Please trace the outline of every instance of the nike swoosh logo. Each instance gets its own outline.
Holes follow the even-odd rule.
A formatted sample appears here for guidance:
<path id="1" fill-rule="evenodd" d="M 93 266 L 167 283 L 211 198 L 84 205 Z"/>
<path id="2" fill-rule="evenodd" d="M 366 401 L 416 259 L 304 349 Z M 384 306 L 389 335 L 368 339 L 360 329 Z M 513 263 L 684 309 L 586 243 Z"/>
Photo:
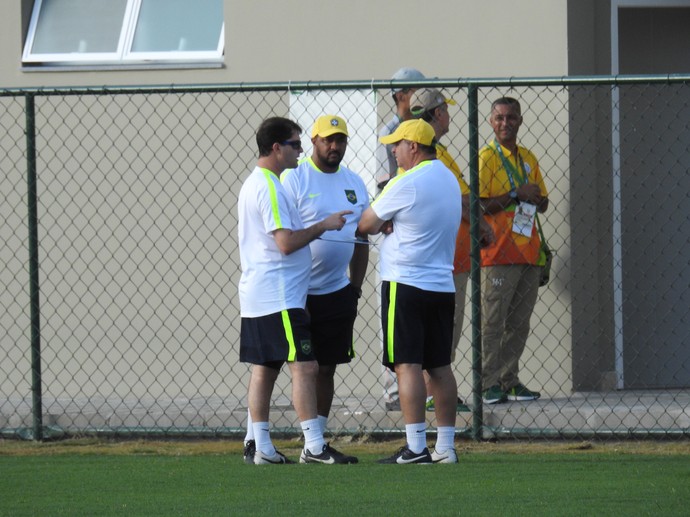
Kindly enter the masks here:
<path id="1" fill-rule="evenodd" d="M 415 463 L 422 459 L 421 457 L 417 457 L 407 460 L 401 457 L 400 456 L 397 460 L 397 463 L 400 464 L 406 464 Z"/>
<path id="2" fill-rule="evenodd" d="M 328 460 L 316 460 L 319 462 L 323 464 L 334 464 L 335 462 L 334 458 L 333 457 L 329 457 Z"/>
<path id="3" fill-rule="evenodd" d="M 321 195 L 321 193 L 310 193 L 309 195 L 308 193 L 308 198 L 313 198 L 317 197 Z"/>
<path id="4" fill-rule="evenodd" d="M 266 461 L 271 464 L 283 464 L 284 462 L 283 458 L 281 456 L 277 461 L 273 461 L 269 458 L 263 457 L 263 460 Z"/>

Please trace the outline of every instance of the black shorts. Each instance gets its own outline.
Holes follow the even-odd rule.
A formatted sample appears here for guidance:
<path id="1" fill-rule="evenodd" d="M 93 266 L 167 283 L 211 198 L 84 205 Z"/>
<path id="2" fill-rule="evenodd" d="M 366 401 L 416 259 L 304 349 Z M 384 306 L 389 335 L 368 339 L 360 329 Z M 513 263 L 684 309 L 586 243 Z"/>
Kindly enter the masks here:
<path id="1" fill-rule="evenodd" d="M 449 365 L 451 361 L 454 303 L 454 293 L 428 291 L 395 282 L 383 281 L 381 286 L 383 335 L 383 364 L 392 369 L 394 364 L 405 363 L 422 365 L 423 369 L 429 369 Z"/>
<path id="2" fill-rule="evenodd" d="M 311 333 L 312 343 L 318 363 L 322 365 L 331 365 L 349 363 L 354 356 L 353 339 L 353 328 L 357 313 L 357 291 L 349 284 L 343 288 L 335 292 L 322 295 L 307 295 L 307 308 L 311 321 Z"/>
<path id="3" fill-rule="evenodd" d="M 266 365 L 278 362 L 309 361 L 315 359 L 311 342 L 311 337 L 309 325 L 309 317 L 304 309 L 289 309 L 277 313 L 255 318 L 241 318 L 240 351 L 240 361 L 253 364 Z"/>

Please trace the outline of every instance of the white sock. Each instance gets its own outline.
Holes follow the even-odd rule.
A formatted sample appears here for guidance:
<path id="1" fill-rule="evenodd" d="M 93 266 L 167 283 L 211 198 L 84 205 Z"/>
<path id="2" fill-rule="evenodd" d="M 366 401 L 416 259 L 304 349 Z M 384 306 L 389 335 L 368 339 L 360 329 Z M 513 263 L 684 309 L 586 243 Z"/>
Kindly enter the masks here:
<path id="1" fill-rule="evenodd" d="M 318 419 L 319 421 L 322 434 L 325 433 L 327 427 L 328 417 L 329 416 L 326 416 L 318 415 Z"/>
<path id="2" fill-rule="evenodd" d="M 275 454 L 275 448 L 272 443 L 269 430 L 269 422 L 253 422 L 252 426 L 253 428 L 256 450 L 264 454 L 269 455 Z"/>
<path id="3" fill-rule="evenodd" d="M 321 430 L 321 426 L 318 418 L 317 418 L 301 422 L 300 423 L 305 439 L 305 449 L 313 454 L 319 454 L 322 452 L 325 442 L 323 438 L 323 434 Z"/>
<path id="4" fill-rule="evenodd" d="M 413 452 L 418 454 L 422 452 L 426 446 L 426 425 L 425 421 L 420 423 L 409 424 L 405 426 L 407 443 L 408 448 Z"/>
<path id="5" fill-rule="evenodd" d="M 245 445 L 249 440 L 254 440 L 254 433 L 251 415 L 248 409 L 247 412 L 247 419 L 246 434 L 244 440 Z"/>
<path id="6" fill-rule="evenodd" d="M 436 452 L 442 453 L 448 450 L 448 449 L 454 449 L 455 427 L 450 426 L 437 427 L 437 440 L 435 448 Z"/>

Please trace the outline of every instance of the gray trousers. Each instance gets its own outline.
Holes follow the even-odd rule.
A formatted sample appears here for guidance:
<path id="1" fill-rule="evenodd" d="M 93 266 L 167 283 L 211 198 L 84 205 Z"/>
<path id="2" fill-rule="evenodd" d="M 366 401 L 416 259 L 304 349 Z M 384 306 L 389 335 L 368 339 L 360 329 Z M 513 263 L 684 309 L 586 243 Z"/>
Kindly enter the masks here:
<path id="1" fill-rule="evenodd" d="M 505 391 L 519 384 L 519 364 L 530 329 L 530 319 L 537 299 L 540 274 L 540 269 L 537 265 L 514 265 L 492 266 L 483 267 L 481 271 L 482 289 L 482 378 L 483 390 L 498 385 Z"/>
<path id="2" fill-rule="evenodd" d="M 470 273 L 468 272 L 462 272 L 454 275 L 454 283 L 456 291 L 455 296 L 454 329 L 453 327 L 453 346 L 451 354 L 451 363 L 455 362 L 457 349 L 463 333 L 466 295 L 468 281 Z"/>

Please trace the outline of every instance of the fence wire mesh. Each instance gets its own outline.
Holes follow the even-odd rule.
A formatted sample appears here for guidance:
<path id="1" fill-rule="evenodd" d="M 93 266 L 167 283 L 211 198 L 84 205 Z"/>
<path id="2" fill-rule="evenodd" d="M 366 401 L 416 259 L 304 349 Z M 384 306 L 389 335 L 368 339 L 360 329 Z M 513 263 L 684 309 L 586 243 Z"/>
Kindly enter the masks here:
<path id="1" fill-rule="evenodd" d="M 244 433 L 248 366 L 239 362 L 239 264 L 236 203 L 240 187 L 257 160 L 253 133 L 262 119 L 274 115 L 289 116 L 302 124 L 305 154 L 310 154 L 309 130 L 315 117 L 328 112 L 346 117 L 351 135 L 344 163 L 360 173 L 375 197 L 376 129 L 395 113 L 389 85 L 349 83 L 345 85 L 293 85 L 114 90 L 0 91 L 0 146 L 2 213 L 0 228 L 0 433 L 30 437 L 85 433 L 229 436 Z M 543 393 L 538 401 L 483 405 L 472 368 L 473 326 L 478 327 L 468 289 L 464 335 L 453 366 L 461 395 L 473 410 L 458 414 L 458 427 L 474 437 L 687 437 L 690 432 L 689 265 L 689 200 L 690 88 L 686 79 L 623 81 L 619 78 L 590 78 L 585 81 L 421 81 L 453 98 L 450 131 L 442 140 L 469 180 L 476 160 L 469 153 L 475 99 L 480 147 L 494 138 L 487 120 L 492 100 L 505 94 L 521 100 L 524 120 L 518 140 L 536 154 L 549 191 L 550 210 L 542 217 L 546 238 L 555 255 L 551 282 L 540 290 L 521 367 L 521 381 Z M 352 434 L 403 431 L 400 411 L 387 411 L 383 399 L 377 263 L 379 253 L 374 245 L 356 327 L 356 360 L 336 371 L 336 394 L 329 423 L 330 432 Z M 28 114 L 35 120 L 36 184 L 40 326 L 37 339 L 31 332 L 29 193 L 27 187 L 27 132 L 31 132 Z M 271 420 L 275 429 L 297 434 L 299 427 L 290 399 L 290 377 L 286 368 L 274 391 Z"/>

